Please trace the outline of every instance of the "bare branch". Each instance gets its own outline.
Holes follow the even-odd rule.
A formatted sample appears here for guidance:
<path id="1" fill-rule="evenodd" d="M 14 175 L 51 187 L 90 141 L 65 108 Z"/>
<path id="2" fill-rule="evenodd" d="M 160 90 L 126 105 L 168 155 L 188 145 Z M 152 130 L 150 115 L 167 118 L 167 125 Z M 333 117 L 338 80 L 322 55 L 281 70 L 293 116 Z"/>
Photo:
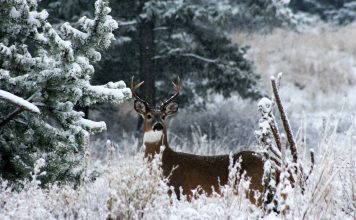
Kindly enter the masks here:
<path id="1" fill-rule="evenodd" d="M 277 81 L 273 78 L 271 78 L 271 80 L 273 92 L 278 109 L 280 113 L 281 119 L 283 123 L 283 126 L 286 132 L 288 141 L 290 146 L 291 153 L 293 158 L 293 163 L 297 163 L 298 159 L 296 145 L 292 131 L 290 125 L 280 98 L 279 91 L 276 82 Z"/>
<path id="2" fill-rule="evenodd" d="M 277 89 L 281 88 L 280 87 L 281 78 L 283 74 L 282 72 L 281 72 L 277 74 L 277 83 L 276 83 L 277 85 Z"/>
<path id="3" fill-rule="evenodd" d="M 196 54 L 190 53 L 185 53 L 187 54 L 182 54 L 182 56 L 191 57 L 195 58 L 202 61 L 210 63 L 216 63 L 217 59 L 211 59 L 200 56 Z"/>
<path id="4" fill-rule="evenodd" d="M 117 20 L 118 26 L 120 27 L 129 26 L 133 26 L 138 24 L 139 23 L 135 20 L 127 21 L 121 21 Z"/>
<path id="5" fill-rule="evenodd" d="M 280 135 L 277 125 L 275 121 L 275 118 L 272 112 L 271 113 L 271 117 L 273 120 L 269 122 L 269 124 L 271 128 L 272 133 L 274 137 L 276 144 L 278 148 L 279 152 L 281 152 L 282 147 Z"/>

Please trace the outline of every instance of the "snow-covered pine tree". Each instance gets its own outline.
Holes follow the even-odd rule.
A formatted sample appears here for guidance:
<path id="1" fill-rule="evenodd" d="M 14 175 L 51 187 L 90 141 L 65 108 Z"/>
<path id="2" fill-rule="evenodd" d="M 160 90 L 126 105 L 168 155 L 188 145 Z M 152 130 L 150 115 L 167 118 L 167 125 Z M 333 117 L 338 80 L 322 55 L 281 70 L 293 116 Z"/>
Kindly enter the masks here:
<path id="1" fill-rule="evenodd" d="M 117 23 L 109 14 L 111 10 L 106 0 L 96 0 L 93 20 L 83 16 L 77 23 L 78 29 L 67 23 L 62 24 L 59 30 L 55 30 L 48 20 L 47 10 L 37 11 L 37 0 L 0 0 L 0 89 L 10 92 L 25 99 L 38 107 L 42 113 L 35 114 L 25 110 L 19 106 L 10 105 L 8 101 L 0 100 L 0 171 L 1 177 L 11 180 L 18 180 L 29 176 L 35 160 L 41 157 L 46 159 L 46 175 L 42 177 L 42 183 L 57 181 L 65 181 L 78 180 L 81 170 L 79 165 L 90 133 L 103 131 L 106 127 L 105 122 L 95 122 L 83 118 L 83 113 L 75 109 L 74 105 L 87 106 L 97 103 L 108 102 L 121 102 L 131 97 L 131 93 L 123 81 L 111 82 L 101 86 L 92 86 L 89 81 L 94 72 L 93 64 L 101 59 L 100 51 L 108 47 L 114 38 L 112 31 L 118 27 Z"/>
<path id="2" fill-rule="evenodd" d="M 319 16 L 322 20 L 336 24 L 346 25 L 351 23 L 356 20 L 356 0 L 291 0 L 291 6 L 295 12 L 304 12 L 315 15 Z"/>
<path id="3" fill-rule="evenodd" d="M 293 28 L 300 23 L 305 22 L 302 17 L 294 13 L 289 6 L 290 0 L 229 0 L 232 5 L 239 11 L 233 18 L 232 24 L 234 28 L 246 30 L 253 32 L 260 32 L 271 31 L 275 27 L 291 27 Z"/>
<path id="4" fill-rule="evenodd" d="M 227 96 L 234 92 L 240 93 L 242 97 L 259 97 L 259 89 L 257 83 L 259 77 L 253 70 L 252 63 L 244 57 L 246 48 L 232 43 L 228 35 L 229 22 L 236 11 L 228 1 L 210 1 L 204 0 L 182 1 L 144 0 L 139 1 L 125 0 L 112 2 L 113 16 L 119 22 L 118 37 L 109 52 L 97 66 L 94 78 L 94 83 L 103 83 L 123 78 L 129 81 L 134 73 L 137 79 L 145 80 L 142 93 L 156 102 L 158 97 L 166 97 L 171 91 L 171 80 L 175 80 L 179 74 L 184 84 L 182 97 L 180 99 L 182 105 L 184 101 L 192 102 L 198 100 L 204 101 L 199 97 L 204 97 L 210 92 L 217 92 Z M 48 3 L 59 19 L 69 18 L 69 11 L 62 9 L 74 4 L 67 0 L 53 3 L 46 0 L 42 3 Z M 74 0 L 76 7 L 83 5 L 91 0 Z M 75 12 L 71 11 L 73 17 L 78 16 L 79 10 Z M 150 51 L 143 51 L 143 48 L 150 48 Z M 156 91 L 147 91 L 151 88 L 156 88 Z M 150 41 L 147 36 L 151 36 Z"/>

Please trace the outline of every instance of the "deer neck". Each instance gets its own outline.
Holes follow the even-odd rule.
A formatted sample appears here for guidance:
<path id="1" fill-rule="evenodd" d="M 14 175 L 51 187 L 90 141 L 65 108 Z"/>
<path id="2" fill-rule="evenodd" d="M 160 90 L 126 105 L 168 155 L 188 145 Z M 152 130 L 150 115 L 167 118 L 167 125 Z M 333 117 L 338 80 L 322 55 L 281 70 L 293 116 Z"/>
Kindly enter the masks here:
<path id="1" fill-rule="evenodd" d="M 165 151 L 169 147 L 167 139 L 167 134 L 166 130 L 158 131 L 154 131 L 150 130 L 152 131 L 146 131 L 144 134 L 143 141 L 145 148 L 145 157 L 152 156 L 159 153 L 160 151 L 161 146 L 163 146 L 165 147 Z"/>

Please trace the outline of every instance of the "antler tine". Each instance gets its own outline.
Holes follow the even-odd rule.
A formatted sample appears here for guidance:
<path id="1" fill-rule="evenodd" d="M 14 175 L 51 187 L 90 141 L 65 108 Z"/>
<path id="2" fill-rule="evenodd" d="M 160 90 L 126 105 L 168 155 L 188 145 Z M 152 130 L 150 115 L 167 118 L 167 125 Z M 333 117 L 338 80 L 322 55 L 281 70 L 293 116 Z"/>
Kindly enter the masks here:
<path id="1" fill-rule="evenodd" d="M 138 100 L 146 104 L 147 105 L 149 104 L 144 100 L 139 97 L 136 93 L 135 91 L 145 82 L 143 81 L 141 82 L 136 85 L 134 85 L 134 76 L 132 76 L 131 85 L 131 91 L 133 96 Z"/>
<path id="2" fill-rule="evenodd" d="M 180 86 L 181 88 L 180 83 L 180 78 L 178 75 L 177 80 L 177 84 L 172 81 L 172 83 L 176 91 L 176 93 L 179 93 L 180 91 Z"/>
<path id="3" fill-rule="evenodd" d="M 180 78 L 178 75 L 177 82 L 178 83 L 174 83 L 172 80 L 173 85 L 175 89 L 175 94 L 169 98 L 169 99 L 162 103 L 161 108 L 161 109 L 165 108 L 165 106 L 175 99 L 177 98 L 180 93 L 181 86 L 180 83 Z"/>

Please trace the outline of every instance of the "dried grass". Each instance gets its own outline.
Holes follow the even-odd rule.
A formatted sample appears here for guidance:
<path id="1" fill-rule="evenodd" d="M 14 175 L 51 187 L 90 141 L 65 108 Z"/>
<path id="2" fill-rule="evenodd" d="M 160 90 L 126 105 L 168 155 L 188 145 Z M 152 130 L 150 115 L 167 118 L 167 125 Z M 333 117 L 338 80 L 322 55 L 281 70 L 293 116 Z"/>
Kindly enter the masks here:
<path id="1" fill-rule="evenodd" d="M 306 90 L 312 100 L 320 93 L 324 94 L 346 92 L 347 88 L 356 84 L 356 41 L 354 40 L 356 35 L 356 22 L 349 25 L 340 27 L 323 24 L 297 32 L 280 29 L 276 29 L 272 33 L 263 35 L 259 34 L 252 34 L 237 32 L 231 34 L 232 40 L 242 45 L 250 45 L 251 47 L 248 51 L 247 57 L 255 62 L 257 72 L 261 74 L 264 88 L 269 88 L 269 76 L 281 72 L 286 73 L 285 77 L 285 81 L 293 82 L 296 87 Z"/>

